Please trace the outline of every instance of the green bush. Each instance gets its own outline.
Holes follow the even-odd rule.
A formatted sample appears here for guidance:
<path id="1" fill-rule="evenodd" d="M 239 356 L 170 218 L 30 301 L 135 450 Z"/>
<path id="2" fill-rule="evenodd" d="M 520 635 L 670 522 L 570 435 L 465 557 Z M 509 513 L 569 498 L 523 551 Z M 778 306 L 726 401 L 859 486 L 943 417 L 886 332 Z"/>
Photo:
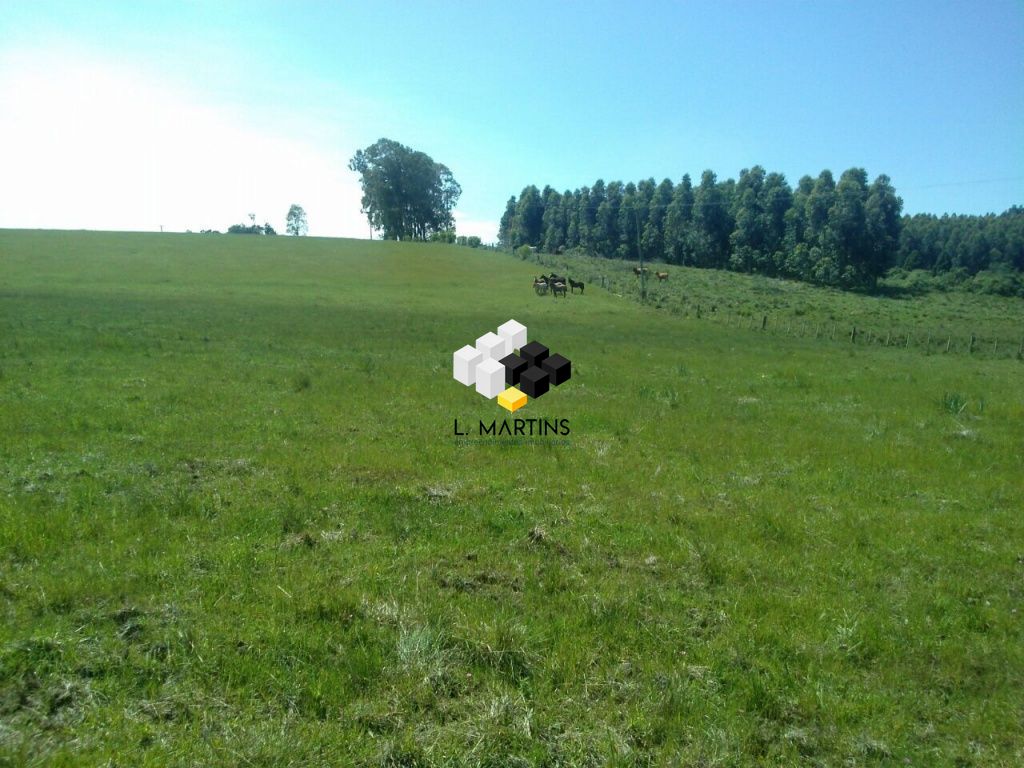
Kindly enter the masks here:
<path id="1" fill-rule="evenodd" d="M 1019 296 L 1024 297 L 1024 281 L 1019 273 L 1008 270 L 993 269 L 979 272 L 971 280 L 964 283 L 963 289 L 975 293 L 1005 296 Z"/>

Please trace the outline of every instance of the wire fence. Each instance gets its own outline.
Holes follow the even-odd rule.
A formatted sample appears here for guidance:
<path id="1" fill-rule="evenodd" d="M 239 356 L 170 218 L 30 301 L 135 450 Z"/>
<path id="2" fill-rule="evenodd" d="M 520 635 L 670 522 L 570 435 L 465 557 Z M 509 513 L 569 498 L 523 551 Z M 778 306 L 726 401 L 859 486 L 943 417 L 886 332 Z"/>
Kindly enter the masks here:
<path id="1" fill-rule="evenodd" d="M 824 343 L 920 352 L 924 354 L 963 355 L 984 359 L 1024 359 L 1024 328 L 1015 336 L 989 330 L 965 331 L 963 327 L 955 328 L 882 322 L 869 320 L 819 319 L 730 307 L 726 300 L 719 302 L 689 299 L 677 295 L 649 294 L 645 304 L 674 315 L 771 336 L 781 336 L 811 339 Z M 559 255 L 534 252 L 528 257 L 529 261 L 545 268 L 557 269 L 622 298 L 641 302 L 640 279 L 655 280 L 656 268 L 651 268 L 642 278 L 629 269 L 602 269 L 603 265 L 586 261 L 570 265 Z"/>

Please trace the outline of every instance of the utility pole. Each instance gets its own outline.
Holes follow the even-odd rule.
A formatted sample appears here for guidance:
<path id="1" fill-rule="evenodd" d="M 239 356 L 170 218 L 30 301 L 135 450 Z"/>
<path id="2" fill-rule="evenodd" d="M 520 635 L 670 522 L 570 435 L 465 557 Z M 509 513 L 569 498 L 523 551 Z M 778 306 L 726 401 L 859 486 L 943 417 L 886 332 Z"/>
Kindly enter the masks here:
<path id="1" fill-rule="evenodd" d="M 646 276 L 643 264 L 643 260 L 640 231 L 639 213 L 634 200 L 634 205 L 633 205 L 636 223 L 637 238 L 640 274 L 641 298 L 642 302 L 646 302 Z"/>

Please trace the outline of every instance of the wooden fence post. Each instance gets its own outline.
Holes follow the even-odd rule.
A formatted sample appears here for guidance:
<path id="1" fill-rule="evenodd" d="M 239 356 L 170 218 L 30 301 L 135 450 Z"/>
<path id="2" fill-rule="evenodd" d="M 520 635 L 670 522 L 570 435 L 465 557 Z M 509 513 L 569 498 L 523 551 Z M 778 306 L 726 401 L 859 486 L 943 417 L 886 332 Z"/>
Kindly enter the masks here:
<path id="1" fill-rule="evenodd" d="M 856 342 L 857 330 L 855 326 L 853 326 L 850 337 L 851 343 L 855 343 Z"/>
<path id="2" fill-rule="evenodd" d="M 888 331 L 886 337 L 884 345 L 887 346 L 885 347 L 889 346 L 891 334 L 891 330 L 889 333 Z"/>
<path id="3" fill-rule="evenodd" d="M 975 343 L 976 339 L 975 334 L 972 333 L 970 339 L 968 350 L 968 354 L 973 354 L 973 350 Z"/>
<path id="4" fill-rule="evenodd" d="M 945 352 L 948 353 L 950 350 L 951 341 L 951 337 L 950 335 L 947 339 L 947 344 L 945 348 Z"/>
<path id="5" fill-rule="evenodd" d="M 912 333 L 908 332 L 906 341 L 905 348 L 909 348 L 911 341 L 911 334 Z"/>
<path id="6" fill-rule="evenodd" d="M 762 321 L 761 328 L 762 331 L 766 330 L 767 322 L 767 315 L 763 315 Z"/>

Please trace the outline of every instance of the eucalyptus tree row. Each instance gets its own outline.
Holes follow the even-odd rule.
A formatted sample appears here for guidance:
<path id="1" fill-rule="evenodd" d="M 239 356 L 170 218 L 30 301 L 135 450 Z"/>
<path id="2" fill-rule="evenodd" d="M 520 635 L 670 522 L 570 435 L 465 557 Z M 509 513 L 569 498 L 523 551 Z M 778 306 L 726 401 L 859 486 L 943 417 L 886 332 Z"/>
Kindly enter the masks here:
<path id="1" fill-rule="evenodd" d="M 866 171 L 855 167 L 844 172 L 837 183 L 827 169 L 815 179 L 805 175 L 794 190 L 782 175 L 757 166 L 740 171 L 739 178 L 719 181 L 714 172 L 706 170 L 695 187 L 688 174 L 678 183 L 649 179 L 634 183 L 596 181 L 592 186 L 560 193 L 550 187 L 527 186 L 520 195 L 509 199 L 498 232 L 503 245 L 514 247 L 526 244 L 552 253 L 578 247 L 605 257 L 634 260 L 640 257 L 676 264 L 785 276 L 841 287 L 871 286 L 895 261 L 900 243 L 902 202 L 887 176 L 881 175 L 869 183 Z"/>
<path id="2" fill-rule="evenodd" d="M 935 273 L 960 272 L 966 275 L 973 275 L 985 270 L 1024 271 L 1024 207 L 1014 206 L 1000 215 L 990 214 L 982 216 L 918 214 L 904 218 L 896 266 L 908 270 L 923 269 Z"/>

